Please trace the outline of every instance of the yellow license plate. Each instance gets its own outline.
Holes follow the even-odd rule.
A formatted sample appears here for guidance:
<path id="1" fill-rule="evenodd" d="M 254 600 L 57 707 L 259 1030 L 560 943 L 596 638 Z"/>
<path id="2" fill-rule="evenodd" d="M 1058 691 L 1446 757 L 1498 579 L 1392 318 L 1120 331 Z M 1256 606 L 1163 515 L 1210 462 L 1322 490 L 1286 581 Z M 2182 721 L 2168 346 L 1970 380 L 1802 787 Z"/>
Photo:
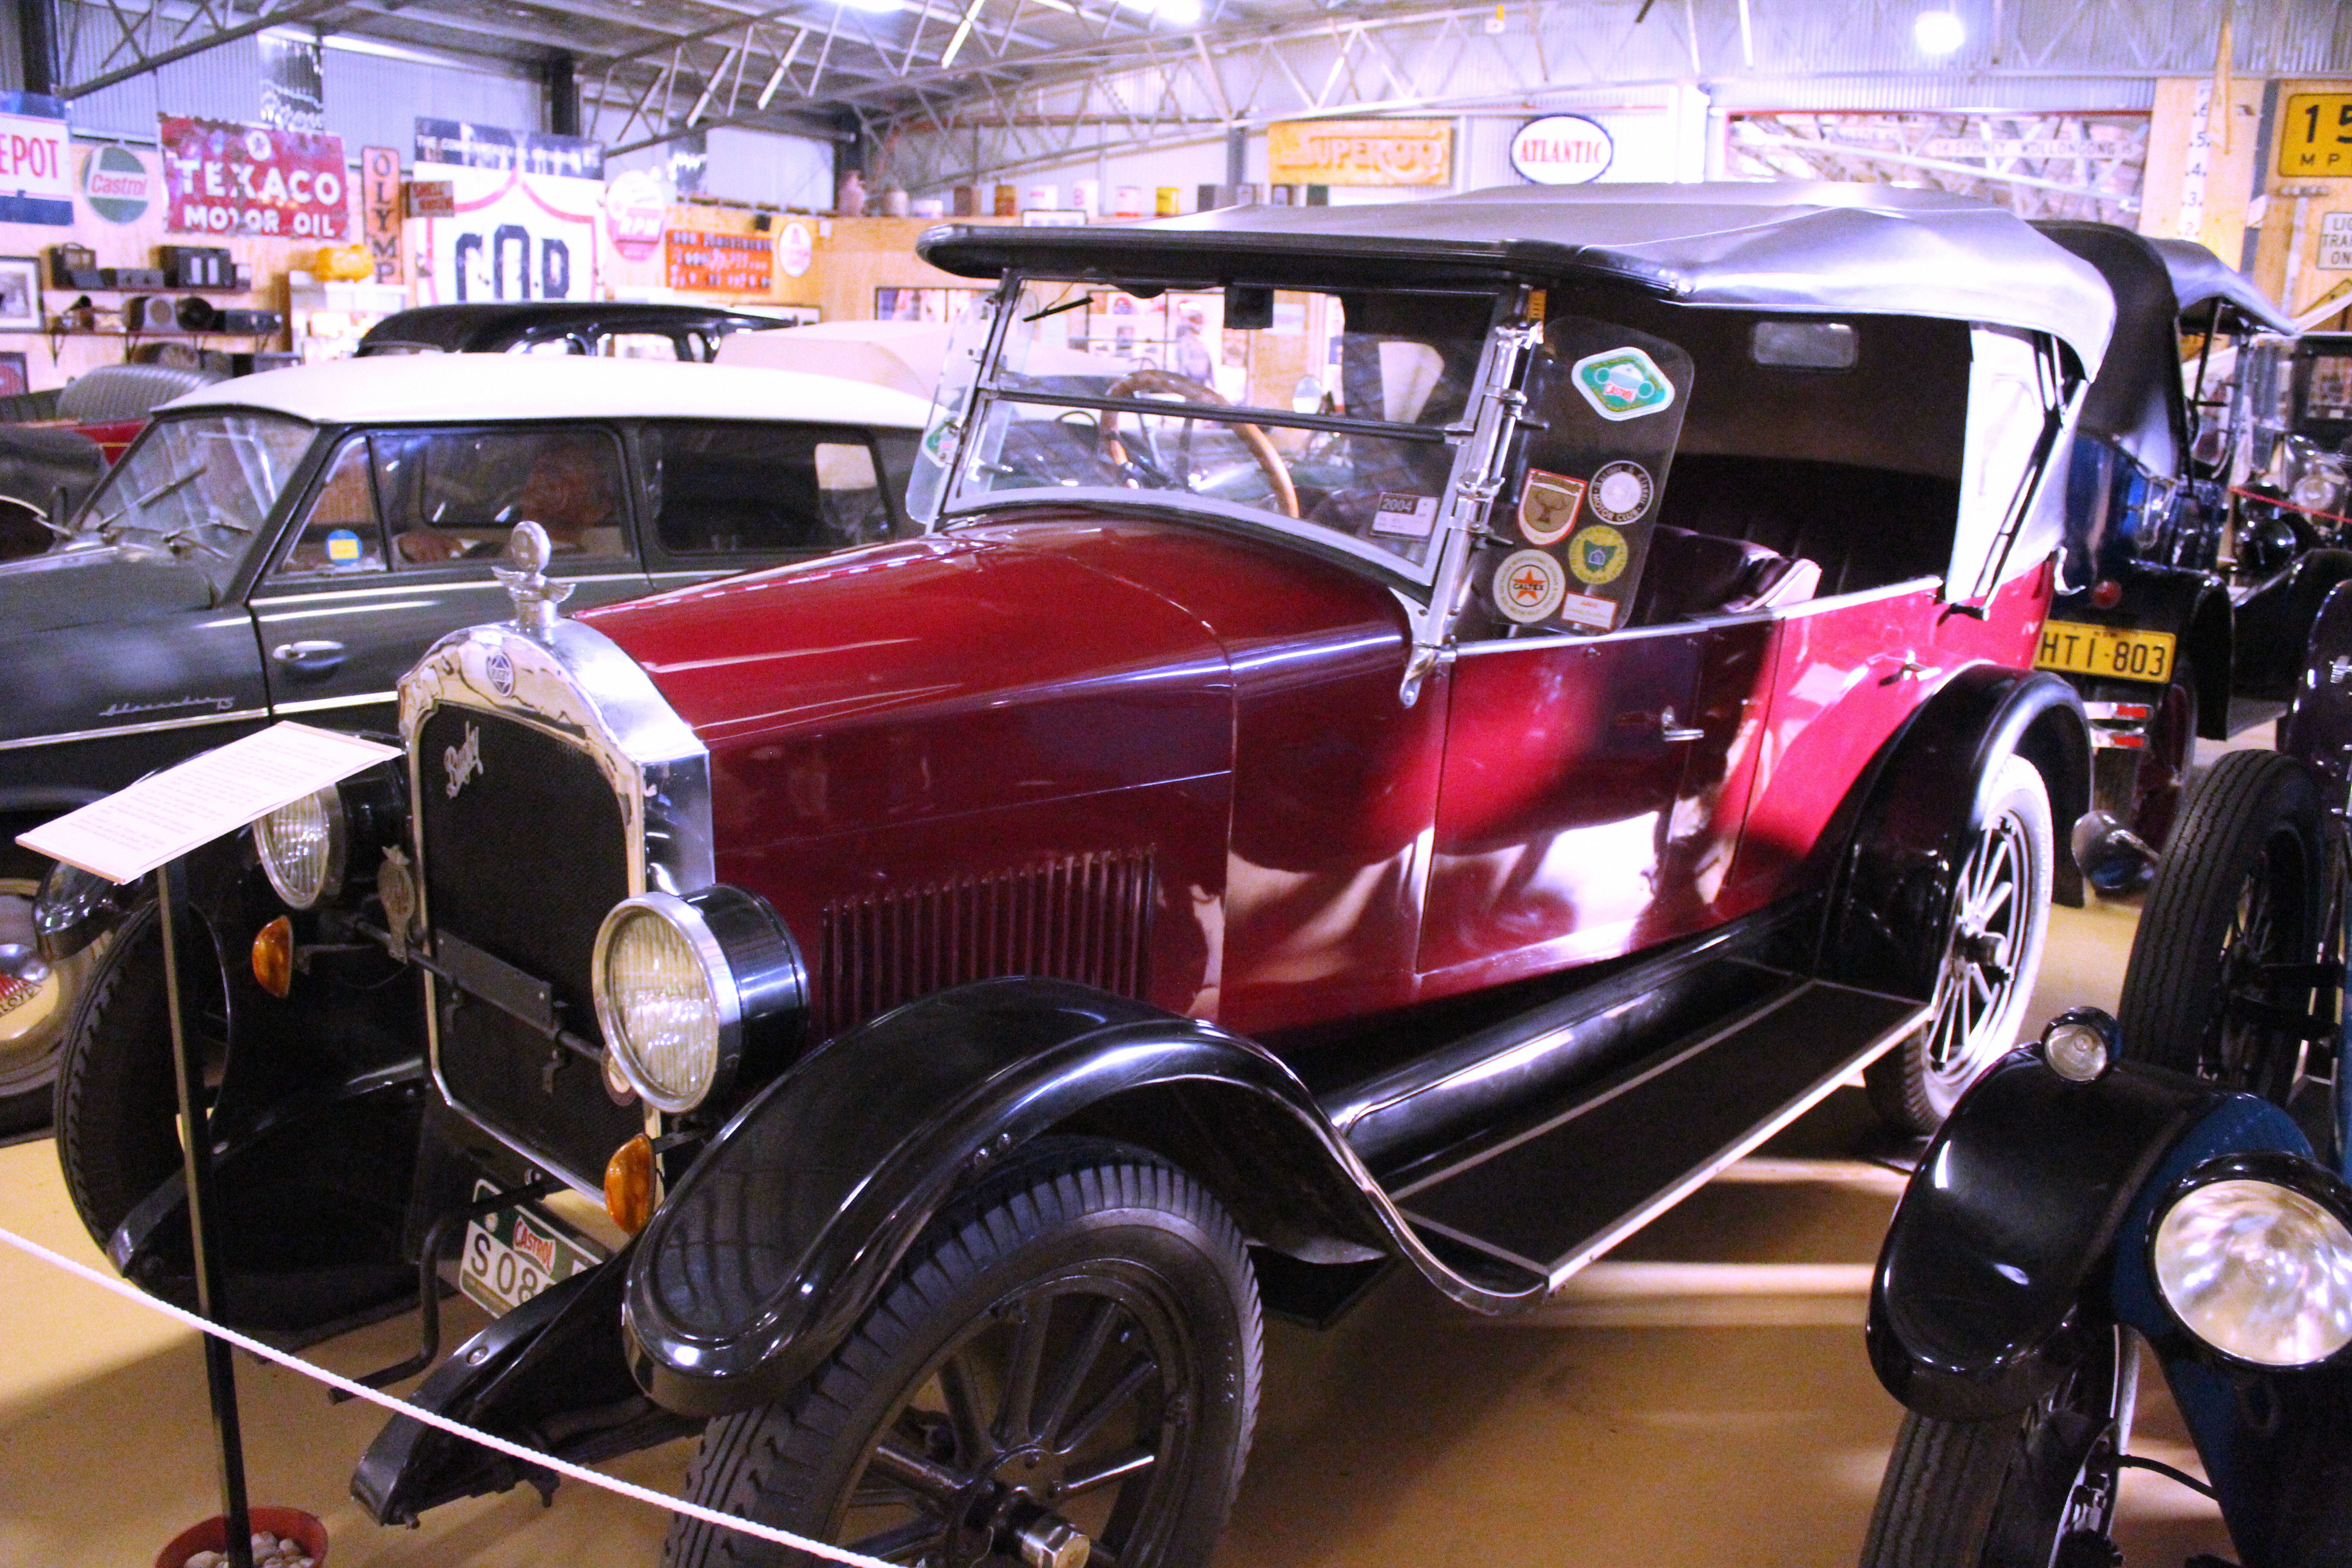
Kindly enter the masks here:
<path id="1" fill-rule="evenodd" d="M 2158 683 L 2169 682 L 2177 637 L 2171 633 L 2139 631 L 2086 624 L 2047 621 L 2035 659 L 2036 668 L 2073 674 Z"/>

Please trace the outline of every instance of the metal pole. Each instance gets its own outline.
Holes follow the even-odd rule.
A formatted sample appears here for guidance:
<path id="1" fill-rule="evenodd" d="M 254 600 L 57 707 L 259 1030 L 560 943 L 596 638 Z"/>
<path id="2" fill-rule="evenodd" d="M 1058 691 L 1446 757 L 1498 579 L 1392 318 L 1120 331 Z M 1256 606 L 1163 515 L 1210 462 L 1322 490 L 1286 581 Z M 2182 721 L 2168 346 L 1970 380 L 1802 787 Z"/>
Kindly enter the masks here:
<path id="1" fill-rule="evenodd" d="M 220 1270 L 214 1198 L 211 1136 L 204 1100 L 204 1061 L 200 1039 L 183 978 L 184 960 L 195 962 L 195 954 L 184 949 L 194 926 L 184 859 L 176 858 L 157 868 L 156 880 L 169 1019 L 181 1116 L 186 1191 L 198 1313 L 214 1323 L 222 1320 L 225 1292 Z M 241 1434 L 230 1345 L 208 1333 L 203 1342 L 211 1407 L 216 1432 L 226 1533 L 226 1549 L 231 1568 L 254 1568 Z"/>

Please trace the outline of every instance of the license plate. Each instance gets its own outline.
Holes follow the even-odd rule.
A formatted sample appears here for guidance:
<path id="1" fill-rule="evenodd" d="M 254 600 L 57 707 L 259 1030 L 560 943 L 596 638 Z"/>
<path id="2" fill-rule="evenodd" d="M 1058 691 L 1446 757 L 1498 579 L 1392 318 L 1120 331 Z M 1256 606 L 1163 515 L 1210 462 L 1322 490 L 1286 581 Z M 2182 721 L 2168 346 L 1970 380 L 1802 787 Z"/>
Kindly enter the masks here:
<path id="1" fill-rule="evenodd" d="M 467 1225 L 457 1282 L 464 1294 L 494 1316 L 503 1316 L 557 1281 L 605 1260 L 605 1251 L 534 1205 L 524 1204 L 502 1209 Z M 476 1185 L 476 1201 L 492 1195 L 496 1189 L 486 1181 Z"/>
<path id="2" fill-rule="evenodd" d="M 2035 660 L 2036 668 L 2073 674 L 2158 683 L 2169 682 L 2177 638 L 2172 633 L 2139 631 L 2094 625 L 2053 621 L 2046 622 Z"/>

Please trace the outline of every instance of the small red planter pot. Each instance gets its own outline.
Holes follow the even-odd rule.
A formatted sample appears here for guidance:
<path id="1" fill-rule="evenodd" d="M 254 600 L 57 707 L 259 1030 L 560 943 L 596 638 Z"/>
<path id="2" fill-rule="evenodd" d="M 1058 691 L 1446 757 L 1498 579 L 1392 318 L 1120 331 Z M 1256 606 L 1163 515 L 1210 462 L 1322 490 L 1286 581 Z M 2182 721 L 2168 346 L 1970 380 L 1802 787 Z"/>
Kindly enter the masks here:
<path id="1" fill-rule="evenodd" d="M 248 1509 L 252 1530 L 296 1542 L 316 1568 L 324 1568 L 329 1538 L 320 1520 L 302 1510 L 289 1508 L 257 1506 Z M 226 1521 L 224 1516 L 214 1516 L 184 1530 L 163 1547 L 155 1558 L 154 1568 L 184 1568 L 189 1558 L 201 1552 L 226 1550 Z"/>

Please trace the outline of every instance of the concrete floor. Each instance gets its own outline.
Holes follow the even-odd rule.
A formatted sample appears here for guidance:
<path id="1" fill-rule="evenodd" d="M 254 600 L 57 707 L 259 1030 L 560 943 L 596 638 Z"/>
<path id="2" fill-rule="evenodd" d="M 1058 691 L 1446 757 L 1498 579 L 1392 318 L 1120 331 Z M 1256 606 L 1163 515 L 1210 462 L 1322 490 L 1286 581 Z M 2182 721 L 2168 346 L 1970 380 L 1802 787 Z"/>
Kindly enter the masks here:
<path id="1" fill-rule="evenodd" d="M 1347 1568 L 1445 1562 L 1525 1565 L 1846 1565 L 1854 1561 L 1900 1412 L 1869 1373 L 1860 1339 L 1869 1269 L 1901 1179 L 1867 1161 L 1879 1137 L 1859 1089 L 1848 1089 L 1580 1278 L 1559 1301 L 1531 1318 L 1493 1324 L 1454 1309 L 1413 1279 L 1395 1276 L 1330 1333 L 1269 1325 L 1264 1403 L 1248 1479 L 1217 1561 L 1221 1568 Z M 58 1568 L 139 1568 L 179 1529 L 218 1508 L 200 1357 L 192 1333 L 5 1248 L 0 1255 L 0 1563 Z M 375 1528 L 347 1497 L 350 1468 L 381 1423 L 371 1406 L 330 1406 L 318 1384 L 239 1356 L 253 1497 L 308 1510 L 327 1521 L 336 1568 L 656 1563 L 666 1518 L 638 1503 L 571 1486 L 545 1510 L 529 1490 L 442 1509 L 416 1532 Z M 2113 1005 L 2137 910 L 2112 904 L 2057 913 L 2032 1017 L 2083 1001 Z M 2125 1479 L 2120 1543 L 2138 1568 L 2231 1551 L 2210 1504 L 2169 1481 L 2136 1470 Z M 0 1149 L 0 1225 L 102 1267 L 65 1198 L 47 1142 Z M 354 1373 L 406 1354 L 415 1330 L 404 1317 L 314 1348 L 320 1363 Z M 2194 1455 L 2152 1370 L 2134 1447 L 2193 1472 Z M 677 1489 L 691 1447 L 682 1443 L 610 1467 L 641 1484 Z M 460 1300 L 449 1328 L 462 1337 L 482 1320 Z"/>

